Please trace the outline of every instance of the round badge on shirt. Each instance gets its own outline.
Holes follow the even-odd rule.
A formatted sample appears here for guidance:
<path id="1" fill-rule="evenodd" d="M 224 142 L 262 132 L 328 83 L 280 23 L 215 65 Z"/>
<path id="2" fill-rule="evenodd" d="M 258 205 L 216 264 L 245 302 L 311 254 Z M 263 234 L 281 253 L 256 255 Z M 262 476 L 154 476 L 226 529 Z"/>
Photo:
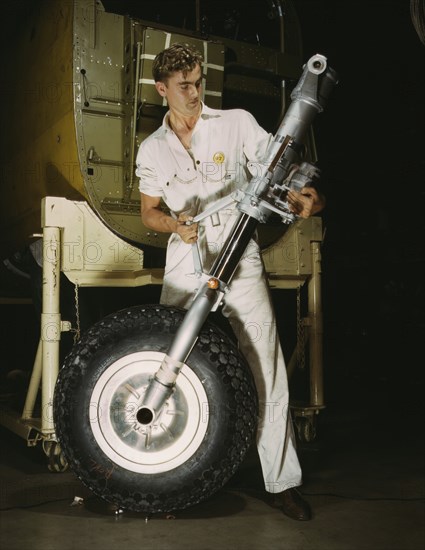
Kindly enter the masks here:
<path id="1" fill-rule="evenodd" d="M 223 152 L 217 152 L 213 155 L 213 159 L 214 163 L 218 164 L 222 164 L 224 162 L 225 158 L 225 156 Z"/>

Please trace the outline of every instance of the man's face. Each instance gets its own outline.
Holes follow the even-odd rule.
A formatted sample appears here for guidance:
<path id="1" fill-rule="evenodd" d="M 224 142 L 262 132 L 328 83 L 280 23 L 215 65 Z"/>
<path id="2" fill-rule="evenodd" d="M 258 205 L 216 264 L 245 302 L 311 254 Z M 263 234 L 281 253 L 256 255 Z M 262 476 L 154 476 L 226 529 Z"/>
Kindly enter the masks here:
<path id="1" fill-rule="evenodd" d="M 161 82 L 156 82 L 156 87 L 159 94 L 167 99 L 168 104 L 171 110 L 178 114 L 185 116 L 196 116 L 199 112 L 199 108 L 201 99 L 202 77 L 201 68 L 198 64 L 193 71 L 187 72 L 185 76 L 181 71 L 173 73 L 168 79 L 167 83 Z"/>

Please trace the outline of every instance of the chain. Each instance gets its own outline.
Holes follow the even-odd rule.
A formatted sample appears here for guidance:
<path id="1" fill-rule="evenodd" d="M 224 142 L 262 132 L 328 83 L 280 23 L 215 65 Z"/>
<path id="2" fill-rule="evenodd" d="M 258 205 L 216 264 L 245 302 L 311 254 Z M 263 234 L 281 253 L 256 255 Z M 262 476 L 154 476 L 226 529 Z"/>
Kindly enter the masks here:
<path id="1" fill-rule="evenodd" d="M 297 296 L 296 300 L 297 304 L 297 364 L 300 369 L 305 369 L 305 332 L 302 315 L 301 314 L 301 286 L 297 286 Z"/>
<path id="2" fill-rule="evenodd" d="M 79 298 L 79 286 L 77 282 L 74 289 L 75 295 L 75 300 L 76 322 L 76 326 L 74 330 L 73 328 L 74 336 L 74 345 L 80 338 L 80 332 L 81 334 L 80 325 L 80 319 Z"/>

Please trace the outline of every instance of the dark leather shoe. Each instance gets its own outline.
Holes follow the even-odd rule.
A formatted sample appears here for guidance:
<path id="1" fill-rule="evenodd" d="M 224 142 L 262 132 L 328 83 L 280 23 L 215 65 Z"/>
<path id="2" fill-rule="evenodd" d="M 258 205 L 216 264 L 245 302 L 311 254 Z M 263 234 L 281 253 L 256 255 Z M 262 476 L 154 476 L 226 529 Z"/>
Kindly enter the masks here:
<path id="1" fill-rule="evenodd" d="M 302 521 L 310 520 L 312 516 L 311 509 L 308 503 L 302 498 L 300 494 L 295 488 L 292 488 L 279 493 L 274 494 L 271 506 L 279 509 L 287 516 L 295 520 Z"/>

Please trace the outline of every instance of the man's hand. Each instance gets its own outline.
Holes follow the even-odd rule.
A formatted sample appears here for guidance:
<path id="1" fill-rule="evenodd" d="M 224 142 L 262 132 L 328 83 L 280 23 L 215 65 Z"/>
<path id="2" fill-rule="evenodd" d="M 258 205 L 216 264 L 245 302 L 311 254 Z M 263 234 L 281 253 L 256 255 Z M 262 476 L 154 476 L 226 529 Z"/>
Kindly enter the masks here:
<path id="1" fill-rule="evenodd" d="M 300 192 L 292 190 L 288 191 L 287 200 L 290 206 L 292 212 L 303 218 L 307 218 L 321 211 L 325 206 L 325 197 L 319 193 L 314 187 L 303 187 Z"/>
<path id="2" fill-rule="evenodd" d="M 170 232 L 177 233 L 185 243 L 192 244 L 196 242 L 198 237 L 198 223 L 186 223 L 192 221 L 194 218 L 186 214 L 180 214 L 177 220 L 171 216 L 162 211 L 161 204 L 161 197 L 152 196 L 141 193 L 141 215 L 143 224 L 147 227 L 160 232 Z"/>
<path id="3" fill-rule="evenodd" d="M 188 244 L 192 244 L 196 242 L 198 238 L 198 223 L 186 223 L 192 221 L 194 217 L 184 214 L 180 214 L 177 221 L 177 227 L 176 232 L 181 238 L 184 242 Z"/>

